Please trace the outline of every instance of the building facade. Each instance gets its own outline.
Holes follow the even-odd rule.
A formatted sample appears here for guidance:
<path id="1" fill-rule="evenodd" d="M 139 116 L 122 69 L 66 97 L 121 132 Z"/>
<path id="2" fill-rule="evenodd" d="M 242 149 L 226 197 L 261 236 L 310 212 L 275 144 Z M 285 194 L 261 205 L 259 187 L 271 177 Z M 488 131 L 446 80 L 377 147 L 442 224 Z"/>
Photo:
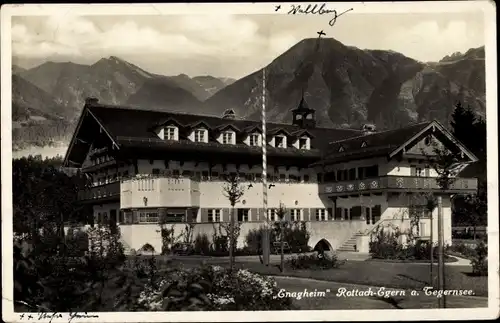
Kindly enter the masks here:
<path id="1" fill-rule="evenodd" d="M 100 104 L 96 99 L 88 99 L 65 158 L 65 166 L 80 168 L 91 180 L 91 186 L 80 193 L 81 203 L 92 203 L 95 222 L 118 224 L 126 248 L 140 249 L 147 242 L 161 251 L 160 223 L 168 223 L 179 233 L 187 223 L 195 223 L 195 233 L 206 233 L 210 237 L 220 223 L 229 222 L 232 209 L 223 189 L 228 175 L 237 175 L 246 192 L 235 207 L 235 220 L 242 224 L 238 245 L 242 248 L 247 231 L 260 227 L 265 220 L 278 221 L 276 210 L 281 204 L 287 208 L 286 219 L 292 221 L 305 221 L 311 234 L 310 245 L 325 244 L 328 248 L 366 252 L 369 237 L 378 226 L 398 227 L 402 230 L 416 230 L 411 221 L 413 212 L 420 212 L 416 233 L 422 239 L 429 239 L 431 227 L 429 214 L 424 209 L 423 194 L 431 192 L 442 196 L 445 242 L 451 244 L 451 199 L 454 194 L 474 193 L 477 188 L 476 179 L 456 178 L 448 189 L 441 188 L 436 180 L 438 173 L 431 165 L 435 146 L 458 153 L 457 171 L 478 159 L 436 121 L 415 124 L 396 130 L 378 132 L 368 125 L 363 129 L 334 129 L 317 127 L 314 110 L 302 99 L 295 110 L 290 124 L 267 123 L 267 185 L 268 207 L 266 213 L 263 208 L 262 157 L 262 130 L 259 122 L 237 119 L 232 110 L 219 117 L 149 111 Z M 433 225 L 436 240 L 437 225 Z"/>

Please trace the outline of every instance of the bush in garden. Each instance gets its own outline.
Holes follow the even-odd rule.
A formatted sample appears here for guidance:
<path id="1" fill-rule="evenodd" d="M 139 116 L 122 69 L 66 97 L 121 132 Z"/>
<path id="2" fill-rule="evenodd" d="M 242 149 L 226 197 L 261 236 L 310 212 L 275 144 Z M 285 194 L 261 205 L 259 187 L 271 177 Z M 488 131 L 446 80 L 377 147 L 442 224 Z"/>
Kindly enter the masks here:
<path id="1" fill-rule="evenodd" d="M 288 222 L 284 230 L 284 241 L 287 242 L 290 247 L 292 253 L 297 253 L 310 251 L 311 248 L 308 245 L 310 237 L 310 234 L 307 229 L 305 222 Z"/>
<path id="2" fill-rule="evenodd" d="M 488 250 L 487 245 L 484 240 L 480 241 L 475 250 L 475 255 L 472 259 L 471 263 L 472 263 L 473 274 L 483 276 L 487 276 L 488 274 Z"/>
<path id="3" fill-rule="evenodd" d="M 210 242 L 207 234 L 203 233 L 203 234 L 198 233 L 194 241 L 194 250 L 195 254 L 204 255 L 208 255 L 210 252 Z"/>
<path id="4" fill-rule="evenodd" d="M 255 254 L 259 254 L 261 251 L 262 237 L 264 228 L 259 228 L 257 229 L 253 229 L 249 231 L 245 237 L 246 246 Z M 270 247 L 272 246 L 272 242 L 276 240 L 276 231 L 274 230 L 270 230 Z"/>
<path id="5" fill-rule="evenodd" d="M 447 248 L 447 251 L 451 253 L 458 253 L 459 255 L 464 257 L 468 259 L 472 259 L 476 257 L 476 249 L 468 246 L 463 243 L 457 243 Z"/>
<path id="6" fill-rule="evenodd" d="M 229 238 L 226 236 L 214 235 L 213 237 L 213 241 L 211 253 L 216 254 L 228 254 L 229 252 Z"/>
<path id="7" fill-rule="evenodd" d="M 377 259 L 399 259 L 404 252 L 403 250 L 403 246 L 399 243 L 398 239 L 400 235 L 399 231 L 392 232 L 384 230 L 384 228 L 377 228 L 371 238 L 369 245 L 369 251 L 372 258 Z"/>
<path id="8" fill-rule="evenodd" d="M 88 234 L 83 231 L 79 229 L 73 230 L 75 229 L 70 229 L 66 235 L 65 239 L 66 241 L 66 246 L 69 256 L 79 257 L 84 256 L 89 249 L 89 238 Z"/>
<path id="9" fill-rule="evenodd" d="M 143 245 L 140 250 L 146 252 L 155 252 L 155 250 L 153 246 L 151 244 L 147 243 Z"/>
<path id="10" fill-rule="evenodd" d="M 199 268 L 173 270 L 161 280 L 156 289 L 148 285 L 139 296 L 138 303 L 141 310 L 160 311 L 201 310 L 228 310 L 232 311 L 247 310 L 283 310 L 292 309 L 292 304 L 290 298 L 277 298 L 278 291 L 277 284 L 274 279 L 240 269 L 232 275 L 229 270 L 216 266 L 208 266 Z"/>
<path id="11" fill-rule="evenodd" d="M 317 254 L 308 255 L 302 254 L 288 258 L 285 262 L 285 266 L 293 270 L 307 269 L 311 270 L 315 270 L 334 269 L 339 267 L 344 262 L 339 261 L 336 255 L 327 253 L 321 253 Z"/>

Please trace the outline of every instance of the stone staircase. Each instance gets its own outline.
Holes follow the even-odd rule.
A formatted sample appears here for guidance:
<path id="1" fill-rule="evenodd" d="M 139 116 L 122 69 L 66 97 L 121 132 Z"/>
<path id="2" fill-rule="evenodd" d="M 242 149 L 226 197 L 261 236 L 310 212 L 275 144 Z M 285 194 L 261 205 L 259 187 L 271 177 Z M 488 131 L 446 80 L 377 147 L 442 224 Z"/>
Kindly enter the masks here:
<path id="1" fill-rule="evenodd" d="M 359 231 L 354 234 L 347 240 L 336 250 L 341 251 L 357 252 L 356 245 L 357 241 L 357 237 L 362 235 L 365 234 Z"/>

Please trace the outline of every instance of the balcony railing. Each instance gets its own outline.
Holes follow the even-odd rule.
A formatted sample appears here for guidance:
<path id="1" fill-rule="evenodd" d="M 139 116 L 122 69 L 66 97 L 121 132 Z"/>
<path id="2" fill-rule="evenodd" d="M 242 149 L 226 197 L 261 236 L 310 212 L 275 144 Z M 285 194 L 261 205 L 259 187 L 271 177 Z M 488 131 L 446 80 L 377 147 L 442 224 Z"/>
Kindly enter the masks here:
<path id="1" fill-rule="evenodd" d="M 410 192 L 422 192 L 443 191 L 439 185 L 436 178 L 428 177 L 398 176 L 384 176 L 368 179 L 326 183 L 320 185 L 320 194 L 341 195 L 358 194 L 364 192 L 377 192 L 384 191 L 401 192 L 405 191 Z M 473 193 L 477 191 L 477 179 L 473 178 L 456 178 L 446 191 L 448 193 Z"/>
<path id="2" fill-rule="evenodd" d="M 120 196 L 120 181 L 114 182 L 98 186 L 92 187 L 86 190 L 82 190 L 78 193 L 78 197 L 80 201 L 94 200 L 105 199 L 111 199 L 116 198 Z"/>

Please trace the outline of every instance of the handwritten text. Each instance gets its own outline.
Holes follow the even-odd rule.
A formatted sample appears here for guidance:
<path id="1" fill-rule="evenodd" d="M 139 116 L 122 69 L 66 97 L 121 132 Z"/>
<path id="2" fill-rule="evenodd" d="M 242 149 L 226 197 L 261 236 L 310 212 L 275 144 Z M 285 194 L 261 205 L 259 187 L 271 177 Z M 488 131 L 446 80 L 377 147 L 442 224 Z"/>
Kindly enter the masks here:
<path id="1" fill-rule="evenodd" d="M 300 14 L 323 15 L 327 15 L 325 14 L 333 15 L 333 18 L 329 22 L 329 26 L 334 26 L 336 22 L 337 18 L 338 18 L 348 12 L 355 9 L 351 8 L 340 13 L 336 10 L 327 8 L 325 3 L 320 5 L 316 4 L 309 4 L 303 8 L 301 5 L 291 5 L 291 9 L 288 12 L 288 14 Z"/>

